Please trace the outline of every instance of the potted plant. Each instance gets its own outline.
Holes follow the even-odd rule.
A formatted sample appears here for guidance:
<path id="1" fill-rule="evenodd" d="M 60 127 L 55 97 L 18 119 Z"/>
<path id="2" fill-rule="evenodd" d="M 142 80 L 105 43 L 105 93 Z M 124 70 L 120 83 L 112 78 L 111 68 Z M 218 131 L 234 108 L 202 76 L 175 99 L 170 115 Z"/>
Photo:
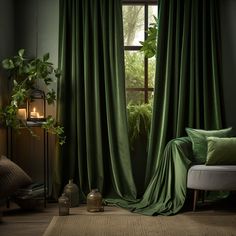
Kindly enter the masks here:
<path id="1" fill-rule="evenodd" d="M 37 89 L 37 85 L 41 82 L 44 86 L 46 103 L 49 104 L 53 104 L 56 99 L 56 95 L 55 91 L 48 86 L 53 82 L 53 78 L 60 78 L 60 71 L 57 69 L 55 69 L 53 63 L 49 61 L 50 56 L 48 52 L 41 58 L 37 58 L 30 59 L 25 57 L 24 52 L 25 54 L 25 49 L 20 49 L 17 55 L 3 60 L 2 63 L 3 68 L 9 72 L 9 80 L 11 88 L 11 95 L 9 100 L 9 104 L 4 107 L 0 107 L 0 123 L 5 126 L 18 130 L 23 127 L 27 128 L 32 135 L 34 135 L 34 133 L 28 124 L 26 120 L 20 119 L 18 116 L 18 109 L 23 105 L 29 100 L 33 90 Z M 52 116 L 48 116 L 42 126 L 46 131 L 54 134 L 58 136 L 58 140 L 60 145 L 64 144 L 65 140 L 64 132 L 64 128 L 56 123 L 56 122 Z"/>
<path id="2" fill-rule="evenodd" d="M 128 131 L 129 139 L 131 147 L 131 151 L 133 149 L 135 141 L 139 138 L 137 137 L 143 136 L 148 137 L 148 135 L 150 130 L 152 111 L 152 105 L 149 103 L 145 104 L 128 104 L 127 108 L 128 126 Z"/>
<path id="3" fill-rule="evenodd" d="M 152 104 L 128 104 L 127 108 L 128 128 L 128 132 L 130 145 L 131 157 L 131 161 L 133 168 L 133 174 L 139 196 L 143 195 L 144 189 L 145 170 L 147 159 L 147 152 L 148 140 L 150 129 L 152 113 Z"/>

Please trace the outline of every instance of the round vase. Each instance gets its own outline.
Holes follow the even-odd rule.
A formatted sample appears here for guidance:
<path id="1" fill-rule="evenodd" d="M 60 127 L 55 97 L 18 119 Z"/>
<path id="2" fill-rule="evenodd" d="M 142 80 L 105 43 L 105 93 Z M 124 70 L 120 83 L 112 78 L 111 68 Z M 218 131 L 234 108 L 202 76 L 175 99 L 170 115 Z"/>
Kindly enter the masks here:
<path id="1" fill-rule="evenodd" d="M 73 184 L 73 179 L 70 179 L 68 184 L 64 187 L 64 192 L 69 199 L 70 201 L 70 207 L 77 207 L 79 204 L 79 191 L 78 187 L 74 182 Z"/>
<path id="2" fill-rule="evenodd" d="M 92 189 L 90 193 L 87 196 L 87 211 L 92 212 L 99 212 L 104 211 L 104 209 L 102 203 L 102 196 L 100 192 L 99 193 L 98 189 Z"/>

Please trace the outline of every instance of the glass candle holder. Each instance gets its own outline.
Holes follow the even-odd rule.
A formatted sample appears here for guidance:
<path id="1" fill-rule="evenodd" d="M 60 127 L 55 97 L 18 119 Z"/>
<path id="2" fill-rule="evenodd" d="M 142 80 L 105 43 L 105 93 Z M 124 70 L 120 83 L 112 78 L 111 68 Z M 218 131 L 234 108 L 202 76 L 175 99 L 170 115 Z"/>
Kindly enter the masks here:
<path id="1" fill-rule="evenodd" d="M 64 192 L 69 199 L 70 201 L 70 207 L 75 207 L 79 205 L 79 191 L 78 187 L 74 182 L 73 184 L 73 179 L 70 179 L 68 184 L 64 187 Z"/>
<path id="2" fill-rule="evenodd" d="M 65 193 L 63 193 L 61 197 L 58 200 L 59 212 L 59 216 L 62 216 L 69 215 L 70 202 L 68 197 L 67 197 Z"/>
<path id="3" fill-rule="evenodd" d="M 92 212 L 103 212 L 104 210 L 102 203 L 102 196 L 100 192 L 99 193 L 98 189 L 92 189 L 92 190 L 87 196 L 87 211 Z"/>

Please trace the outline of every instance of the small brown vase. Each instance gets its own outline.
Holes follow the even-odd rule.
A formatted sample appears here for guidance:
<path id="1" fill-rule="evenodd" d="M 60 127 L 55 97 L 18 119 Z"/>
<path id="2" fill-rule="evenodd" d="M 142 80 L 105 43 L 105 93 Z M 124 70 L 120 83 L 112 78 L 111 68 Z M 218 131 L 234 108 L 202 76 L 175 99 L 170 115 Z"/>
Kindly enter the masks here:
<path id="1" fill-rule="evenodd" d="M 70 201 L 70 207 L 75 207 L 79 205 L 79 191 L 78 187 L 74 182 L 73 184 L 73 179 L 70 179 L 68 184 L 64 187 L 64 192 L 69 199 Z"/>
<path id="2" fill-rule="evenodd" d="M 100 192 L 99 193 L 98 189 L 92 189 L 90 193 L 87 196 L 87 211 L 90 212 L 103 212 L 104 210 L 104 208 L 102 204 L 102 196 Z"/>
<path id="3" fill-rule="evenodd" d="M 68 197 L 67 197 L 64 192 L 61 197 L 58 200 L 59 212 L 59 216 L 62 216 L 69 215 L 70 202 Z"/>

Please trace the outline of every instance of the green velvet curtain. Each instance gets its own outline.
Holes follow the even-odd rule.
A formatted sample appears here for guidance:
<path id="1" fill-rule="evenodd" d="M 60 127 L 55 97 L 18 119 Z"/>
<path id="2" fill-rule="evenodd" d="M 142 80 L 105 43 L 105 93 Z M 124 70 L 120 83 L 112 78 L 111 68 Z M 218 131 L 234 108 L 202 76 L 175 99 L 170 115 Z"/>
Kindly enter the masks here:
<path id="1" fill-rule="evenodd" d="M 180 155 L 179 148 L 174 145 L 176 150 L 167 147 L 164 153 L 164 149 L 168 141 L 177 137 L 186 136 L 185 128 L 190 127 L 206 129 L 217 129 L 222 127 L 222 108 L 220 96 L 220 46 L 219 34 L 219 1 L 215 0 L 211 0 L 207 1 L 203 0 L 159 0 L 159 25 L 157 59 L 157 71 L 152 124 L 150 138 L 148 159 L 146 177 L 147 188 L 141 203 L 143 209 L 137 209 L 149 214 L 172 214 L 178 212 L 184 204 L 186 193 L 186 175 L 187 162 L 184 155 Z"/>
<path id="2" fill-rule="evenodd" d="M 190 140 L 186 138 L 174 138 L 186 135 L 185 127 L 216 129 L 222 127 L 220 89 L 220 72 L 219 27 L 218 0 L 159 0 L 159 25 L 157 59 L 157 70 L 153 114 L 146 173 L 146 190 L 141 200 L 135 200 L 136 192 L 132 174 L 127 133 L 124 79 L 124 73 L 121 0 L 108 1 L 104 0 L 60 0 L 60 30 L 59 61 L 63 74 L 58 86 L 58 119 L 65 127 L 67 138 L 65 146 L 58 150 L 54 175 L 54 189 L 57 193 L 66 182 L 72 177 L 78 182 L 83 196 L 93 187 L 99 188 L 103 193 L 107 201 L 146 215 L 154 215 L 161 214 L 168 215 L 177 213 L 183 206 L 186 196 L 186 174 L 191 161 Z"/>
<path id="3" fill-rule="evenodd" d="M 160 157 L 166 144 L 170 139 L 186 135 L 185 128 L 190 127 L 208 129 L 216 129 L 222 127 L 222 114 L 220 94 L 220 58 L 219 4 L 217 0 L 182 0 L 178 1 L 172 0 L 159 0 L 159 27 L 157 57 L 157 71 L 152 124 L 147 169 L 146 182 L 148 183 L 157 168 Z"/>
<path id="4" fill-rule="evenodd" d="M 187 191 L 186 186 L 187 171 L 192 161 L 192 152 L 190 139 L 182 136 L 186 136 L 185 128 L 190 127 L 206 129 L 217 129 L 222 127 L 222 114 L 220 94 L 220 68 L 219 27 L 218 0 L 159 0 L 159 24 L 157 58 L 157 67 L 153 113 L 149 145 L 146 175 L 146 190 L 141 200 L 135 203 L 130 203 L 116 200 L 116 204 L 129 209 L 133 211 L 147 215 L 169 215 L 176 214 L 184 205 Z"/>
<path id="5" fill-rule="evenodd" d="M 121 0 L 115 0 L 111 1 L 103 0 L 60 0 L 59 56 L 59 65 L 62 71 L 62 77 L 58 84 L 58 121 L 65 126 L 66 143 L 58 152 L 55 162 L 53 186 L 55 195 L 59 193 L 63 186 L 67 183 L 69 178 L 73 178 L 78 185 L 81 192 L 81 196 L 83 200 L 92 188 L 97 188 L 106 196 L 114 196 L 129 200 L 136 199 L 136 188 L 133 180 L 128 141 L 125 96 L 123 43 L 122 8 Z"/>

